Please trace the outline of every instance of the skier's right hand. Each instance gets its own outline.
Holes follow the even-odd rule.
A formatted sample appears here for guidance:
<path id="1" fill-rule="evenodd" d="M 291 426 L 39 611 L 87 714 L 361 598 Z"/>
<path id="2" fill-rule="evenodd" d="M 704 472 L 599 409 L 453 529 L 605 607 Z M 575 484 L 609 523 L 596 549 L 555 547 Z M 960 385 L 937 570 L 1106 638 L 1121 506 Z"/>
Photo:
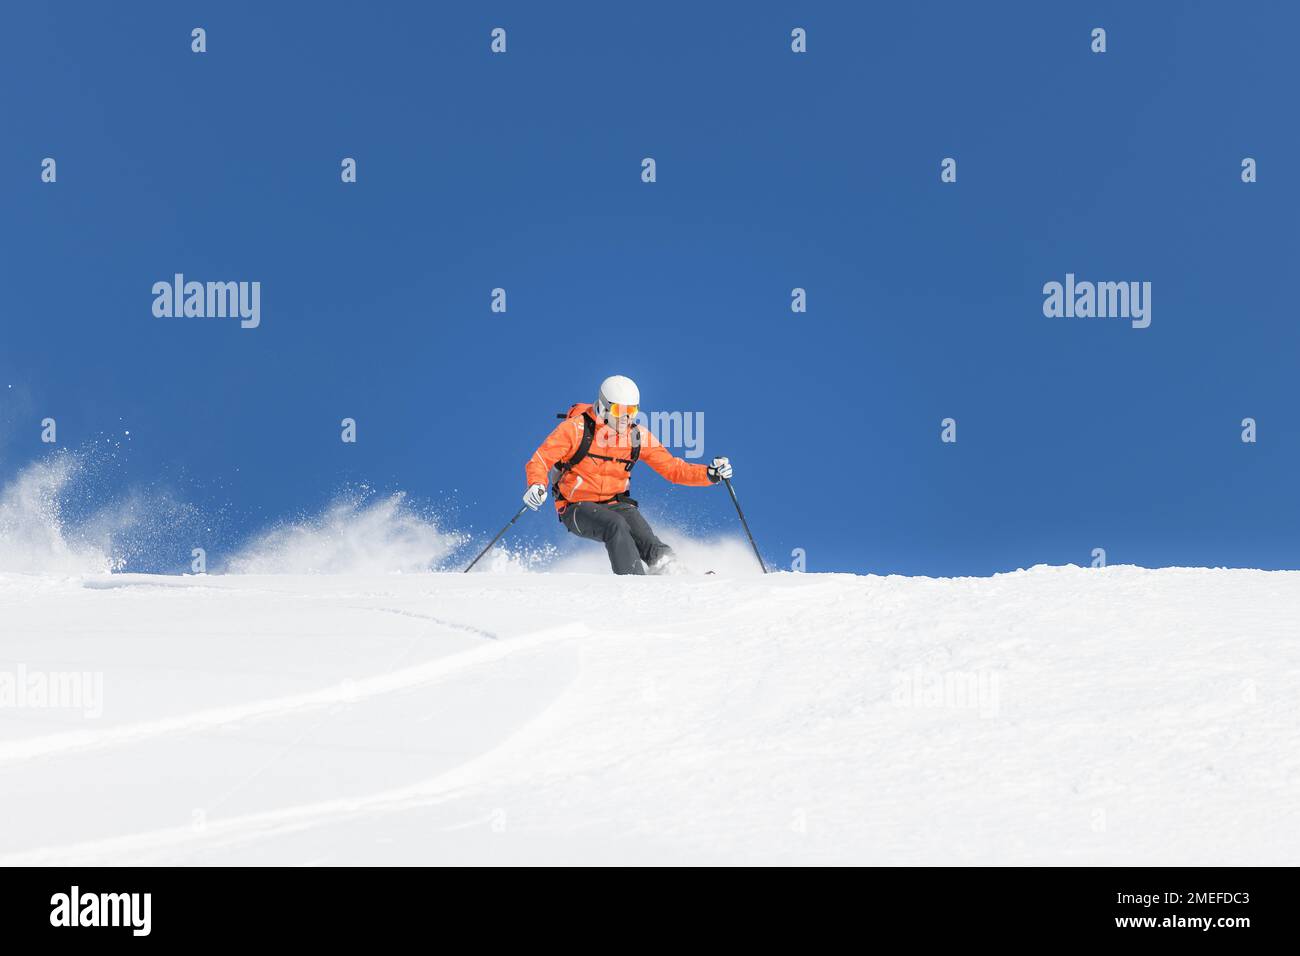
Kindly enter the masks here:
<path id="1" fill-rule="evenodd" d="M 547 497 L 547 491 L 545 486 L 541 484 L 532 484 L 523 497 L 523 502 L 530 508 L 535 511 L 544 503 Z"/>

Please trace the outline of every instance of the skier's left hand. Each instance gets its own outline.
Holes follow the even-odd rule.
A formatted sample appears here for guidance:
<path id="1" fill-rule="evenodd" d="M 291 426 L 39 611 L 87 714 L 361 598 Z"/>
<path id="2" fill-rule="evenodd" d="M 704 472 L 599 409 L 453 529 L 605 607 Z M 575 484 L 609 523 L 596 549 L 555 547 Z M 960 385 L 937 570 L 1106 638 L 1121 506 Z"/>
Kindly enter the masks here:
<path id="1" fill-rule="evenodd" d="M 724 479 L 730 479 L 733 474 L 733 469 L 727 457 L 715 457 L 712 462 L 708 467 L 708 478 L 714 483 Z"/>

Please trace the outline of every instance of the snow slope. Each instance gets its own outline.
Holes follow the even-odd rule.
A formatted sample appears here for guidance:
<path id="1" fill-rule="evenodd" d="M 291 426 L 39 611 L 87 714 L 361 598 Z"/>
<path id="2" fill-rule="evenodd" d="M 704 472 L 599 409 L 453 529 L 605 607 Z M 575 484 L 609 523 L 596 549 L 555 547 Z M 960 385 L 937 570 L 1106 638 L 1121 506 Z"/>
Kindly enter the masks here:
<path id="1" fill-rule="evenodd" d="M 1297 864 L 1300 860 L 1299 573 L 1185 569 L 1040 567 L 978 580 L 796 574 L 631 579 L 584 573 L 143 576 L 0 574 L 0 675 L 88 672 L 103 677 L 97 706 L 0 706 L 0 863 L 588 863 Z"/>

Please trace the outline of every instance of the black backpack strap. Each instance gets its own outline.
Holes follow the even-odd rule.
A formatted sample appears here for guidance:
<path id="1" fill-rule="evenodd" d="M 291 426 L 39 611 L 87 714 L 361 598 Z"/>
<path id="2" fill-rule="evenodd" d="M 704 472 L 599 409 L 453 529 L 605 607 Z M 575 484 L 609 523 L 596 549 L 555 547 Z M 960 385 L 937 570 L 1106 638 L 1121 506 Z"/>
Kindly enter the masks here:
<path id="1" fill-rule="evenodd" d="M 566 471 L 571 469 L 588 456 L 590 447 L 593 442 L 596 428 L 596 423 L 591 416 L 584 414 L 583 419 L 584 430 L 578 446 L 574 453 L 567 461 L 560 463 L 561 470 Z"/>
<path id="2" fill-rule="evenodd" d="M 596 423 L 591 416 L 583 414 L 584 433 L 576 450 L 567 460 L 556 463 L 557 474 L 551 490 L 557 499 L 565 500 L 559 491 L 559 484 L 565 473 L 573 468 L 587 456 L 594 438 Z"/>

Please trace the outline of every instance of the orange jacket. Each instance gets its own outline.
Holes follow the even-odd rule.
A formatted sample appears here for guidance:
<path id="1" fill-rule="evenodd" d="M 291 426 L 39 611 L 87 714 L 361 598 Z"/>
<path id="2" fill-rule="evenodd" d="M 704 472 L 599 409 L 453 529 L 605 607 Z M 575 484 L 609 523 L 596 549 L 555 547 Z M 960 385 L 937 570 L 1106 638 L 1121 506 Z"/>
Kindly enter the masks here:
<path id="1" fill-rule="evenodd" d="M 564 473 L 559 483 L 560 494 L 555 501 L 556 510 L 562 512 L 567 502 L 606 501 L 628 490 L 630 475 L 625 464 L 631 454 L 631 427 L 628 435 L 620 439 L 616 432 L 604 423 L 598 423 L 587 455 L 573 468 Z M 538 448 L 525 467 L 527 484 L 548 484 L 548 472 L 558 462 L 568 460 L 577 450 L 584 433 L 583 416 L 593 417 L 590 404 L 575 407 L 572 416 L 560 423 Z M 633 425 L 640 435 L 640 461 L 644 462 L 669 481 L 683 485 L 706 486 L 711 484 L 705 465 L 690 463 L 674 456 L 644 427 Z M 597 455 L 619 460 L 605 461 Z"/>

